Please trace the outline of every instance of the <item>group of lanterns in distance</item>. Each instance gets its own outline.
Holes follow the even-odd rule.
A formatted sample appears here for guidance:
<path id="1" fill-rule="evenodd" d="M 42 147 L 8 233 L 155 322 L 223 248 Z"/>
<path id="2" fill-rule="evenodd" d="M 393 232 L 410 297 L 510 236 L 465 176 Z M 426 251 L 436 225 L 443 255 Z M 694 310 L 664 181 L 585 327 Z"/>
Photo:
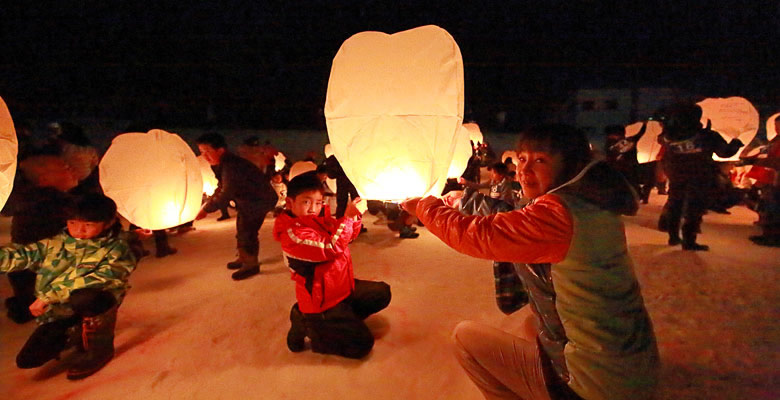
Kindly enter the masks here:
<path id="1" fill-rule="evenodd" d="M 472 123 L 463 124 L 464 106 L 463 60 L 458 45 L 446 31 L 436 26 L 428 25 L 390 35 L 379 32 L 361 32 L 346 39 L 333 59 L 324 110 L 330 143 L 324 149 L 326 158 L 334 154 L 363 199 L 395 201 L 411 197 L 440 194 L 447 179 L 462 176 L 473 153 L 473 146 L 485 141 L 478 126 Z M 178 135 L 156 129 L 145 133 L 126 133 L 116 137 L 100 162 L 100 182 L 106 194 L 116 202 L 120 214 L 134 224 L 147 229 L 166 229 L 193 220 L 201 206 L 202 194 L 212 195 L 218 184 L 210 165 L 201 157 L 196 157 L 191 148 Z M 722 99 L 708 99 L 699 103 L 703 110 L 702 123 L 711 122 L 712 128 L 728 139 L 738 138 L 747 145 L 758 131 L 758 112 L 746 99 L 735 97 Z M 16 136 L 8 109 L 0 98 L 0 206 L 4 204 L 11 190 L 16 168 Z M 638 144 L 639 162 L 655 161 L 659 148 L 656 139 L 662 128 L 658 121 L 650 121 L 645 134 Z M 292 165 L 289 178 L 317 168 L 312 162 L 299 162 Z M 280 171 L 285 165 L 285 156 L 279 152 L 274 158 L 275 170 Z M 626 126 L 626 136 L 639 132 L 642 121 Z M 767 121 L 767 134 L 774 136 L 776 113 Z M 502 155 L 502 161 L 515 155 L 509 150 Z"/>

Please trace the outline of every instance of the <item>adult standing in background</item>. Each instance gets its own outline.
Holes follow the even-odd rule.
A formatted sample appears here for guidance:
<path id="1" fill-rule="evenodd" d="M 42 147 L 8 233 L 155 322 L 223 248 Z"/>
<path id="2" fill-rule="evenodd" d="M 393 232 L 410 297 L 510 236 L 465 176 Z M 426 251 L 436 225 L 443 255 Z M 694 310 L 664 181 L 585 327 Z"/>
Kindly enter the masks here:
<path id="1" fill-rule="evenodd" d="M 232 275 L 233 280 L 242 280 L 259 273 L 259 247 L 258 234 L 267 213 L 273 209 L 277 201 L 277 196 L 270 184 L 270 178 L 251 162 L 228 151 L 225 139 L 220 133 L 206 133 L 198 138 L 196 142 L 200 153 L 211 166 L 219 167 L 218 186 L 214 194 L 202 207 L 196 219 L 205 218 L 208 213 L 216 211 L 224 207 L 232 200 L 236 206 L 236 232 L 238 259 L 227 264 L 228 269 L 238 269 Z"/>

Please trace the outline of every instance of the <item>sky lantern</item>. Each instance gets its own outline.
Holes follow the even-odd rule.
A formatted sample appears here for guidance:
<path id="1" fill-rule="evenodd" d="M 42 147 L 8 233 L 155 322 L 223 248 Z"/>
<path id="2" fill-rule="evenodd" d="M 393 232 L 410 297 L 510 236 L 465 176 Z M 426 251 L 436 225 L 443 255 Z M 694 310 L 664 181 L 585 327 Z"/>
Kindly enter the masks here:
<path id="1" fill-rule="evenodd" d="M 718 132 L 727 141 L 734 139 L 738 139 L 745 145 L 749 144 L 753 139 L 758 130 L 759 124 L 759 116 L 758 112 L 755 108 L 747 99 L 740 97 L 730 97 L 726 98 L 709 98 L 697 103 L 703 110 L 701 121 L 702 125 L 706 126 L 709 120 L 712 124 L 711 129 Z M 713 155 L 713 159 L 720 161 L 737 161 L 744 147 L 742 147 L 735 155 L 729 158 L 723 158 Z"/>
<path id="2" fill-rule="evenodd" d="M 469 138 L 475 145 L 483 143 L 484 140 L 483 135 L 477 123 L 471 123 L 467 123 L 463 124 L 469 133 Z"/>
<path id="3" fill-rule="evenodd" d="M 516 165 L 518 164 L 517 157 L 518 159 L 517 152 L 513 150 L 507 150 L 502 153 L 500 160 L 503 164 L 505 162 L 507 158 L 511 159 L 512 163 Z"/>
<path id="4" fill-rule="evenodd" d="M 766 129 L 767 141 L 773 140 L 777 134 L 777 119 L 780 113 L 776 113 L 768 118 L 766 125 Z"/>
<path id="5" fill-rule="evenodd" d="M 645 133 L 637 143 L 637 159 L 640 164 L 656 161 L 661 146 L 658 142 L 658 136 L 663 132 L 663 127 L 659 121 L 647 121 L 647 127 Z M 629 125 L 625 127 L 625 136 L 629 138 L 637 134 L 640 130 L 644 122 L 643 120 Z"/>
<path id="6" fill-rule="evenodd" d="M 329 143 L 324 145 L 324 154 L 326 159 L 334 155 L 333 148 L 332 150 L 332 145 Z"/>
<path id="7" fill-rule="evenodd" d="M 353 35 L 342 44 L 333 61 L 324 110 L 329 138 L 335 156 L 363 199 L 392 201 L 429 194 L 440 194 L 451 165 L 464 110 L 463 64 L 460 50 L 453 38 L 444 30 L 436 26 L 428 25 L 390 35 L 382 32 L 363 32 Z"/>
<path id="8" fill-rule="evenodd" d="M 317 170 L 317 165 L 310 161 L 298 161 L 291 166 L 289 174 L 288 181 L 293 179 L 295 177 L 306 172 L 313 171 Z"/>
<path id="9" fill-rule="evenodd" d="M 218 180 L 216 176 L 209 163 L 205 159 L 201 154 L 197 158 L 199 165 L 203 182 L 203 193 L 209 196 L 213 195 L 218 186 Z"/>
<path id="10" fill-rule="evenodd" d="M 275 171 L 280 171 L 285 168 L 286 157 L 283 153 L 279 152 L 277 152 L 274 156 Z"/>
<path id="11" fill-rule="evenodd" d="M 4 101 L 0 97 L 0 209 L 3 208 L 12 190 L 17 166 L 18 144 L 14 125 L 9 111 Z"/>
<path id="12" fill-rule="evenodd" d="M 461 125 L 457 135 L 451 164 L 447 176 L 449 178 L 456 178 L 461 177 L 467 167 L 469 159 L 470 159 L 473 151 L 469 140 L 468 131 Z"/>
<path id="13" fill-rule="evenodd" d="M 200 209 L 203 190 L 204 186 L 199 162 L 189 145 L 177 135 L 156 129 L 145 133 L 127 133 L 117 136 L 112 142 L 99 164 L 100 182 L 105 194 L 116 202 L 120 214 L 132 223 L 146 229 L 158 230 L 174 227 L 193 220 Z"/>

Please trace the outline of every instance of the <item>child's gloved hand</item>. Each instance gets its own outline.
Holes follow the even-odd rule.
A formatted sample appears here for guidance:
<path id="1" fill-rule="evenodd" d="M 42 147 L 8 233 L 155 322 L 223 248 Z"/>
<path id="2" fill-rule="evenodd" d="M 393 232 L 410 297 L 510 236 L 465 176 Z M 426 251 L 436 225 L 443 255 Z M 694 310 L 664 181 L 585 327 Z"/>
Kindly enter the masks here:
<path id="1" fill-rule="evenodd" d="M 43 314 L 48 306 L 48 303 L 40 299 L 36 299 L 29 307 L 30 312 L 33 316 L 37 317 Z"/>
<path id="2" fill-rule="evenodd" d="M 348 203 L 344 215 L 345 217 L 352 218 L 362 215 L 365 210 L 361 211 L 358 205 L 361 201 L 359 197 L 354 199 Z"/>
<path id="3" fill-rule="evenodd" d="M 401 207 L 408 213 L 412 216 L 416 217 L 416 209 L 417 205 L 421 198 L 420 197 L 416 197 L 414 198 L 410 198 L 401 203 Z"/>

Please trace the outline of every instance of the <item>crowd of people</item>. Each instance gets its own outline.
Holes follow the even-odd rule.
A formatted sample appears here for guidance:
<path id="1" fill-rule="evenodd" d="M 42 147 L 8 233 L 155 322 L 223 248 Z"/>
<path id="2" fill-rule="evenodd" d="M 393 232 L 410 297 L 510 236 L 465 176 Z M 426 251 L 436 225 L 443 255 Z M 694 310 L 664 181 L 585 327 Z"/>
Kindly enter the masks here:
<path id="1" fill-rule="evenodd" d="M 485 144 L 473 144 L 473 154 L 461 178 L 449 181 L 442 196 L 410 199 L 402 203 L 368 201 L 368 211 L 385 219 L 401 240 L 418 238 L 417 226 L 422 226 L 456 251 L 493 262 L 496 302 L 502 313 L 519 315 L 523 322 L 521 332 L 507 332 L 471 321 L 459 323 L 453 333 L 455 356 L 485 398 L 562 399 L 650 399 L 657 384 L 659 356 L 651 321 L 645 307 L 628 250 L 621 215 L 634 215 L 654 187 L 668 196 L 658 227 L 668 234 L 668 244 L 689 251 L 707 251 L 707 245 L 697 242 L 703 215 L 724 205 L 716 203 L 721 168 L 711 155 L 733 156 L 744 144 L 735 139 L 729 142 L 701 122 L 701 109 L 695 104 L 677 104 L 660 112 L 662 157 L 648 169 L 637 163 L 636 147 L 646 128 L 627 138 L 623 126 L 608 127 L 603 158 L 596 154 L 582 131 L 567 125 L 543 125 L 520 132 L 516 157 L 498 160 Z M 42 146 L 20 145 L 19 175 L 3 215 L 11 216 L 11 244 L 0 249 L 0 271 L 8 274 L 14 296 L 5 300 L 9 318 L 21 324 L 35 318 L 39 324 L 16 357 L 19 368 L 35 368 L 55 358 L 65 349 L 76 346 L 78 357 L 69 361 L 68 379 L 82 379 L 98 371 L 112 359 L 116 314 L 129 288 L 128 279 L 140 259 L 149 255 L 142 242 L 153 235 L 159 257 L 174 255 L 165 230 L 152 233 L 123 224 L 113 201 L 102 193 L 98 177 L 99 154 L 79 126 L 63 123 L 54 126 L 56 134 Z M 349 245 L 364 231 L 359 194 L 334 156 L 323 159 L 315 170 L 289 177 L 290 160 L 279 172 L 275 166 L 276 148 L 250 137 L 233 153 L 222 134 L 212 132 L 201 135 L 194 144 L 217 176 L 218 187 L 212 196 L 205 197 L 197 221 L 218 210 L 221 220 L 232 218 L 228 208 L 235 208 L 237 259 L 225 263 L 235 281 L 260 274 L 260 228 L 270 215 L 273 219 L 272 237 L 280 243 L 284 261 L 290 270 L 297 302 L 291 306 L 287 345 L 292 353 L 305 350 L 361 359 L 374 347 L 374 337 L 363 320 L 387 307 L 392 299 L 389 283 L 355 279 Z M 777 138 L 754 157 L 740 163 L 753 165 L 756 190 L 740 192 L 739 199 L 758 212 L 762 234 L 750 239 L 760 245 L 778 246 Z M 180 233 L 193 229 L 192 223 L 172 229 Z M 489 171 L 489 180 L 481 182 L 481 169 Z M 335 192 L 326 182 L 335 178 Z"/>

